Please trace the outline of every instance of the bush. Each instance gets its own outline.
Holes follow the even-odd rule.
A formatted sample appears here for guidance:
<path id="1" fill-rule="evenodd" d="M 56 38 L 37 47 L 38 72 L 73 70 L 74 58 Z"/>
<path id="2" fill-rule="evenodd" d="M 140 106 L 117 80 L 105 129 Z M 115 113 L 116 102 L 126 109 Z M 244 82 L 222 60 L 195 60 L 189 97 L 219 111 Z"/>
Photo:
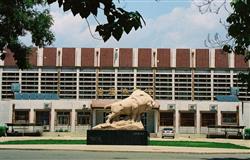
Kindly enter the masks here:
<path id="1" fill-rule="evenodd" d="M 6 126 L 0 126 L 0 137 L 3 136 L 5 136 L 7 128 Z"/>
<path id="2" fill-rule="evenodd" d="M 246 128 L 245 131 L 245 139 L 250 139 L 250 128 Z"/>

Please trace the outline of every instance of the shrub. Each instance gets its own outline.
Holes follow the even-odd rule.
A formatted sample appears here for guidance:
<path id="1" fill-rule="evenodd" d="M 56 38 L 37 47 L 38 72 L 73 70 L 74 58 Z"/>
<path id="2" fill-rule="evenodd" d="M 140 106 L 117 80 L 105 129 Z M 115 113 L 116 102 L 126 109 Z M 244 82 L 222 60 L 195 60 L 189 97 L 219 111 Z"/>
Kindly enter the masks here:
<path id="1" fill-rule="evenodd" d="M 250 139 L 250 128 L 246 128 L 245 131 L 245 139 Z"/>
<path id="2" fill-rule="evenodd" d="M 5 126 L 0 126 L 0 137 L 3 136 L 5 136 L 6 131 L 7 127 Z"/>

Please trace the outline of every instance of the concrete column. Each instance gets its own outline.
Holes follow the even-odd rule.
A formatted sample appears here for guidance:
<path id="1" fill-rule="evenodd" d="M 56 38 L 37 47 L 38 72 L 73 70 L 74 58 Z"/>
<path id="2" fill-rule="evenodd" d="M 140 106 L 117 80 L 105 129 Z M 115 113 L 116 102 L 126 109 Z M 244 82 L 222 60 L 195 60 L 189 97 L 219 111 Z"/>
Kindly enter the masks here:
<path id="1" fill-rule="evenodd" d="M 41 93 L 41 81 L 42 69 L 40 67 L 38 70 L 38 93 Z"/>
<path id="2" fill-rule="evenodd" d="M 170 66 L 174 68 L 176 67 L 176 49 L 171 49 L 170 52 Z"/>
<path id="3" fill-rule="evenodd" d="M 234 53 L 230 53 L 229 55 L 228 53 L 229 63 L 229 68 L 235 68 L 234 60 L 235 54 Z"/>
<path id="4" fill-rule="evenodd" d="M 72 109 L 71 114 L 71 132 L 75 132 L 76 122 L 75 124 L 76 120 L 76 113 L 75 109 Z"/>
<path id="5" fill-rule="evenodd" d="M 95 126 L 96 126 L 96 109 L 93 109 L 92 112 L 92 127 Z"/>
<path id="6" fill-rule="evenodd" d="M 136 79 L 137 77 L 137 69 L 134 69 L 134 89 L 138 87 L 136 85 L 137 81 Z"/>
<path id="7" fill-rule="evenodd" d="M 31 108 L 29 114 L 29 123 L 35 123 L 35 112 L 33 108 Z"/>
<path id="8" fill-rule="evenodd" d="M 50 131 L 53 132 L 55 131 L 55 110 L 56 109 L 52 108 L 51 109 L 50 115 L 51 113 L 50 120 Z"/>
<path id="9" fill-rule="evenodd" d="M 233 87 L 234 86 L 233 81 L 233 77 L 234 73 L 233 70 L 230 70 L 230 87 Z"/>
<path id="10" fill-rule="evenodd" d="M 199 134 L 200 134 L 201 124 L 200 125 L 201 116 L 200 111 L 197 106 L 196 115 L 196 133 Z"/>
<path id="11" fill-rule="evenodd" d="M 81 65 L 81 48 L 76 48 L 75 51 L 75 66 L 80 67 Z"/>
<path id="12" fill-rule="evenodd" d="M 157 133 L 158 133 L 159 129 L 159 110 L 154 110 L 154 132 Z"/>
<path id="13" fill-rule="evenodd" d="M 94 65 L 95 67 L 99 67 L 100 65 L 100 48 L 95 48 L 95 52 L 94 61 Z"/>
<path id="14" fill-rule="evenodd" d="M 37 66 L 43 66 L 43 48 L 38 48 L 37 53 Z"/>
<path id="15" fill-rule="evenodd" d="M 118 73 L 118 69 L 116 67 L 115 72 L 115 99 L 117 99 L 117 92 L 118 94 L 117 89 L 117 83 L 118 79 L 117 81 Z"/>
<path id="16" fill-rule="evenodd" d="M 220 106 L 218 106 L 217 111 L 217 125 L 221 125 L 222 124 L 221 121 L 221 113 Z"/>
<path id="17" fill-rule="evenodd" d="M 19 69 L 19 82 L 18 82 L 20 85 L 20 91 L 19 91 L 21 94 L 22 90 L 22 71 L 23 70 Z"/>
<path id="18" fill-rule="evenodd" d="M 157 67 L 157 62 L 158 64 L 157 59 L 157 48 L 152 48 L 151 59 L 151 67 Z"/>
<path id="19" fill-rule="evenodd" d="M 57 48 L 57 55 L 56 62 L 57 66 L 62 66 L 62 56 L 63 52 L 62 54 L 62 48 Z"/>
<path id="20" fill-rule="evenodd" d="M 242 102 L 238 104 L 239 108 L 239 124 L 240 126 L 244 125 L 243 116 L 243 102 Z"/>
<path id="21" fill-rule="evenodd" d="M 172 69 L 172 100 L 175 100 L 175 69 Z"/>
<path id="22" fill-rule="evenodd" d="M 77 82 L 76 87 L 76 99 L 79 100 L 79 96 L 80 88 L 79 90 L 80 87 L 79 82 L 80 70 L 81 69 L 77 68 L 76 73 L 76 84 Z"/>
<path id="23" fill-rule="evenodd" d="M 214 70 L 211 70 L 211 100 L 214 101 Z"/>
<path id="24" fill-rule="evenodd" d="M 0 102 L 2 99 L 2 70 L 4 69 L 0 68 Z"/>
<path id="25" fill-rule="evenodd" d="M 0 66 L 4 66 L 4 61 L 0 58 Z M 5 53 L 5 52 L 4 50 L 2 54 L 2 52 L 0 52 L 0 56 L 4 53 Z"/>
<path id="26" fill-rule="evenodd" d="M 180 118 L 179 115 L 180 117 L 179 111 L 176 107 L 175 112 L 175 133 L 179 134 L 177 133 L 179 133 L 179 127 L 180 123 L 179 120 L 180 122 Z"/>
<path id="27" fill-rule="evenodd" d="M 210 49 L 210 54 L 209 59 L 210 57 L 209 64 L 210 68 L 215 68 L 215 49 Z"/>
<path id="28" fill-rule="evenodd" d="M 133 48 L 133 67 L 138 67 L 138 48 Z"/>
<path id="29" fill-rule="evenodd" d="M 113 63 L 114 67 L 119 67 L 119 48 L 114 48 L 114 50 L 113 55 L 114 59 Z"/>

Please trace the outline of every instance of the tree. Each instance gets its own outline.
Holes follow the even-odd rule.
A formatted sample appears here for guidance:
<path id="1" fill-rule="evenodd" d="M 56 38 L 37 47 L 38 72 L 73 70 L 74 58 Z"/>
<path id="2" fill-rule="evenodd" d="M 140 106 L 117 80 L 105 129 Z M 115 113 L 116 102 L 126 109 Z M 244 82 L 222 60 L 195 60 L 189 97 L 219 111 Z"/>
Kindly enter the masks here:
<path id="1" fill-rule="evenodd" d="M 22 69 L 30 67 L 27 57 L 30 52 L 31 48 L 23 44 L 19 39 L 19 37 L 24 36 L 30 32 L 32 36 L 32 42 L 37 46 L 42 47 L 46 45 L 50 45 L 54 40 L 54 36 L 50 29 L 53 23 L 53 19 L 50 15 L 48 10 L 38 11 L 35 7 L 39 5 L 45 6 L 46 1 L 40 0 L 33 0 L 35 1 L 27 0 L 0 0 L 0 26 L 1 30 L 0 35 L 0 51 L 4 53 L 1 54 L 1 59 L 5 59 L 5 54 L 4 50 L 8 49 L 14 53 L 14 58 L 18 67 Z"/>
<path id="2" fill-rule="evenodd" d="M 212 42 L 218 44 L 222 47 L 225 52 L 229 53 L 233 52 L 236 54 L 244 55 L 246 63 L 250 58 L 250 0 L 231 0 L 230 4 L 232 11 L 226 20 L 226 24 L 224 24 L 224 25 L 228 32 L 227 39 L 222 41 L 217 37 L 219 36 L 215 36 L 215 40 Z M 226 4 L 227 0 L 223 0 L 220 5 L 216 6 L 218 7 L 212 8 L 216 5 L 212 4 L 217 1 L 214 0 L 205 0 L 200 4 L 198 5 L 199 9 L 200 9 L 201 13 L 212 12 L 218 13 L 223 6 L 226 10 Z M 242 83 L 247 85 L 247 90 L 249 93 L 250 89 L 250 71 L 248 68 L 248 73 L 241 73 L 237 76 Z"/>
<path id="3" fill-rule="evenodd" d="M 14 57 L 16 61 L 17 66 L 22 69 L 29 68 L 30 66 L 27 59 L 28 55 L 30 52 L 31 48 L 24 45 L 19 39 L 20 37 L 24 36 L 28 33 L 30 33 L 32 37 L 32 41 L 36 46 L 43 47 L 51 44 L 56 39 L 50 29 L 53 24 L 53 20 L 49 12 L 49 10 L 45 9 L 43 11 L 39 11 L 37 8 L 38 5 L 46 8 L 46 4 L 51 4 L 57 2 L 59 6 L 63 8 L 64 12 L 69 10 L 75 15 L 79 14 L 82 18 L 87 20 L 88 17 L 92 16 L 96 19 L 97 23 L 96 30 L 105 42 L 112 36 L 113 36 L 118 42 L 124 32 L 128 34 L 133 28 L 136 30 L 142 27 L 142 21 L 145 25 L 145 23 L 142 17 L 139 12 L 129 12 L 121 8 L 117 8 L 113 0 L 10 0 L 0 0 L 0 26 L 1 30 L 0 35 L 0 45 L 1 59 L 5 58 L 4 50 L 8 49 L 14 53 Z M 106 22 L 102 24 L 98 21 L 98 12 L 100 12 L 102 11 L 106 18 Z"/>

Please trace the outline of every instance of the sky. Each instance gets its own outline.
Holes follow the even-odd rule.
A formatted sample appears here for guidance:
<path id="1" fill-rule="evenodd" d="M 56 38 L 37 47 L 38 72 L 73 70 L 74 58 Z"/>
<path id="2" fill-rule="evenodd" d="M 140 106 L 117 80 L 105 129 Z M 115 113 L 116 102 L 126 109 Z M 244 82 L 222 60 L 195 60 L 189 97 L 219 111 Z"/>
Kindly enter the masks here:
<path id="1" fill-rule="evenodd" d="M 128 11 L 139 11 L 146 22 L 142 29 L 138 29 L 137 31 L 132 31 L 127 35 L 125 32 L 119 42 L 112 37 L 105 43 L 101 40 L 96 39 L 91 36 L 91 32 L 98 38 L 100 38 L 95 31 L 96 22 L 93 19 L 89 18 L 90 26 L 90 30 L 85 20 L 78 15 L 74 17 L 70 11 L 67 12 L 63 12 L 62 8 L 59 8 L 57 2 L 48 7 L 54 19 L 54 23 L 52 30 L 55 35 L 56 39 L 52 46 L 55 47 L 80 47 L 84 48 L 91 47 L 97 48 L 101 47 L 122 48 L 201 48 L 206 48 L 204 42 L 210 33 L 211 37 L 217 33 L 218 33 L 222 36 L 226 36 L 226 31 L 219 19 L 224 20 L 228 16 L 227 12 L 222 10 L 218 15 L 210 13 L 204 14 L 199 13 L 198 6 L 194 5 L 194 0 L 120 0 L 120 2 L 116 4 Z M 29 44 L 30 39 L 26 37 L 23 39 L 26 44 Z M 98 19 L 102 22 L 104 20 L 102 16 Z M 196 0 L 196 3 L 202 0 Z M 217 0 L 219 4 L 221 0 Z"/>

